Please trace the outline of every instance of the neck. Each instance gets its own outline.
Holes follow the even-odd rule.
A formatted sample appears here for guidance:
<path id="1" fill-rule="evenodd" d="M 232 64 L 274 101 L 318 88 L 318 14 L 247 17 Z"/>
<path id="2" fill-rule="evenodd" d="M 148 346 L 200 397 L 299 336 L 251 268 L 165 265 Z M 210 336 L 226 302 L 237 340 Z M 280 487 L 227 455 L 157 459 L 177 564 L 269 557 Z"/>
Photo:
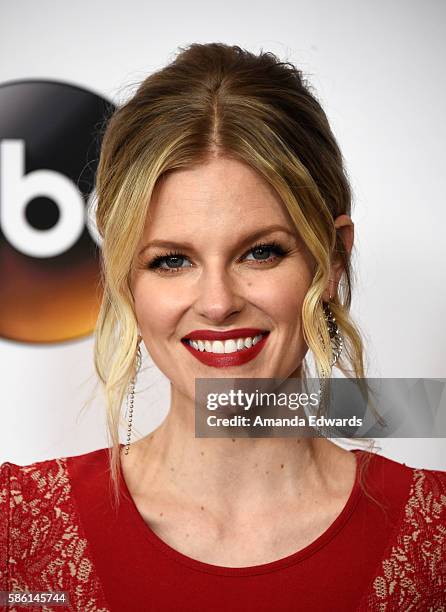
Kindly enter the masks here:
<path id="1" fill-rule="evenodd" d="M 205 504 L 227 514 L 236 514 L 245 512 L 252 508 L 267 507 L 279 500 L 290 501 L 304 498 L 314 500 L 340 486 L 339 477 L 341 462 L 345 467 L 346 455 L 350 455 L 346 462 L 355 463 L 354 457 L 328 440 L 315 438 L 195 438 L 194 427 L 194 406 L 192 402 L 172 389 L 172 403 L 168 416 L 158 428 L 133 446 L 131 452 L 138 446 L 131 467 L 139 473 L 133 478 L 138 484 L 138 495 L 152 494 L 160 492 L 185 503 L 196 502 L 198 506 Z"/>

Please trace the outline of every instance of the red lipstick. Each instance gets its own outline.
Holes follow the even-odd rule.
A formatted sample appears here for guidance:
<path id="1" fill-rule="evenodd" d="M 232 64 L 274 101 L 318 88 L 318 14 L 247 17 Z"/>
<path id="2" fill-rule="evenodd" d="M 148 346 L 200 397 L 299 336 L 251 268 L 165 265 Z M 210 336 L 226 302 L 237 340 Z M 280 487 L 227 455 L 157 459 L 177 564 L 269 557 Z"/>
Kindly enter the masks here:
<path id="1" fill-rule="evenodd" d="M 256 327 L 242 327 L 239 329 L 229 329 L 226 331 L 214 331 L 211 329 L 196 329 L 182 338 L 184 340 L 220 340 L 223 342 L 232 338 L 247 338 L 257 336 L 266 333 L 267 329 L 259 329 Z"/>
<path id="2" fill-rule="evenodd" d="M 269 331 L 255 328 L 243 328 L 236 330 L 229 330 L 224 332 L 220 332 L 209 330 L 195 330 L 182 339 L 182 343 L 189 352 L 201 362 L 208 366 L 217 367 L 226 367 L 242 365 L 255 358 L 263 348 L 269 335 Z M 215 353 L 197 350 L 185 340 L 207 340 L 211 341 L 216 340 L 225 341 L 223 340 L 251 337 L 258 335 L 262 335 L 261 339 L 254 345 L 248 348 L 246 347 L 231 353 Z"/>

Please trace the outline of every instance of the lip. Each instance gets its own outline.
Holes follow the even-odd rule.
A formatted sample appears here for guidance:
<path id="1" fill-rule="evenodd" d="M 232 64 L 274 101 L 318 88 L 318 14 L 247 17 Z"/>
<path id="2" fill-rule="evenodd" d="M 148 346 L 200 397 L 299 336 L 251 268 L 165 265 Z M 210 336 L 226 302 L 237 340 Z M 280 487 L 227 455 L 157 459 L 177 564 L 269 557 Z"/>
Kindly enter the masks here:
<path id="1" fill-rule="evenodd" d="M 199 351 L 195 349 L 186 342 L 182 341 L 183 346 L 198 360 L 206 365 L 213 367 L 223 367 L 240 366 L 250 361 L 256 357 L 264 347 L 270 332 L 261 332 L 261 330 L 254 330 L 259 333 L 252 335 L 257 335 L 263 333 L 262 337 L 254 346 L 231 353 L 214 353 L 203 351 Z M 228 338 L 237 338 L 233 334 Z M 196 338 L 203 339 L 208 339 L 202 336 Z M 237 337 L 245 337 L 243 333 Z M 195 339 L 188 336 L 187 339 Z M 216 339 L 221 339 L 221 335 L 220 337 Z M 240 330 L 244 332 L 246 330 Z"/>
<path id="2" fill-rule="evenodd" d="M 195 330 L 183 337 L 182 340 L 206 340 L 210 341 L 215 340 L 219 340 L 223 341 L 229 339 L 235 339 L 249 337 L 253 337 L 257 335 L 267 333 L 268 330 L 256 328 L 240 328 L 238 329 L 224 331 L 202 330 Z"/>

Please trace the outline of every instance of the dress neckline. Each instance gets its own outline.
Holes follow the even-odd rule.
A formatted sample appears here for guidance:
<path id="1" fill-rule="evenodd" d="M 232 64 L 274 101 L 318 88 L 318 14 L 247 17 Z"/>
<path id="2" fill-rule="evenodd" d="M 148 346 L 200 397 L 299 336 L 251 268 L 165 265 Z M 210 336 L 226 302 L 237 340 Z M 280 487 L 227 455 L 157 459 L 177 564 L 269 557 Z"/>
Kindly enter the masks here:
<path id="1" fill-rule="evenodd" d="M 361 494 L 360 477 L 360 463 L 365 452 L 360 449 L 354 449 L 348 452 L 354 452 L 356 460 L 356 472 L 353 487 L 343 508 L 335 519 L 324 532 L 309 544 L 298 551 L 279 559 L 263 564 L 239 567 L 227 567 L 208 563 L 194 559 L 176 550 L 159 537 L 144 520 L 137 507 L 131 495 L 121 469 L 120 471 L 120 491 L 123 495 L 121 503 L 125 505 L 126 510 L 130 515 L 132 524 L 139 533 L 139 536 L 175 561 L 199 571 L 209 574 L 215 574 L 236 576 L 255 575 L 273 572 L 300 562 L 309 557 L 326 545 L 336 536 L 349 520 L 357 504 Z M 121 450 L 125 444 L 120 444 Z"/>

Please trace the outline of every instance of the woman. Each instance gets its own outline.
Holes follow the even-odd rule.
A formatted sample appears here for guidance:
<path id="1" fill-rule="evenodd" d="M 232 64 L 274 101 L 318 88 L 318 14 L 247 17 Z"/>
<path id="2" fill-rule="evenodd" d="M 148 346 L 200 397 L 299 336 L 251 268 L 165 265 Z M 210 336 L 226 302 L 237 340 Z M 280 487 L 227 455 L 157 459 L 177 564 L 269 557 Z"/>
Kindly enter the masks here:
<path id="1" fill-rule="evenodd" d="M 133 98 L 113 115 L 105 131 L 97 177 L 97 225 L 102 238 L 104 296 L 96 331 L 95 365 L 106 394 L 111 447 L 79 456 L 59 458 L 21 467 L 8 462 L 0 468 L 2 590 L 66 591 L 74 610 L 257 610 L 441 610 L 446 604 L 446 472 L 408 467 L 365 450 L 348 451 L 323 438 L 194 438 L 195 378 L 305 378 L 307 351 L 311 350 L 320 377 L 328 377 L 333 365 L 349 376 L 364 378 L 362 337 L 349 316 L 351 293 L 350 255 L 354 237 L 349 186 L 342 157 L 323 110 L 298 70 L 269 53 L 256 54 L 221 44 L 195 44 L 182 51 L 175 61 L 143 82 Z M 142 340 L 155 364 L 170 379 L 171 401 L 168 417 L 155 431 L 130 445 L 135 377 L 140 367 Z M 119 444 L 118 427 L 126 392 L 130 407 L 127 445 Z"/>

